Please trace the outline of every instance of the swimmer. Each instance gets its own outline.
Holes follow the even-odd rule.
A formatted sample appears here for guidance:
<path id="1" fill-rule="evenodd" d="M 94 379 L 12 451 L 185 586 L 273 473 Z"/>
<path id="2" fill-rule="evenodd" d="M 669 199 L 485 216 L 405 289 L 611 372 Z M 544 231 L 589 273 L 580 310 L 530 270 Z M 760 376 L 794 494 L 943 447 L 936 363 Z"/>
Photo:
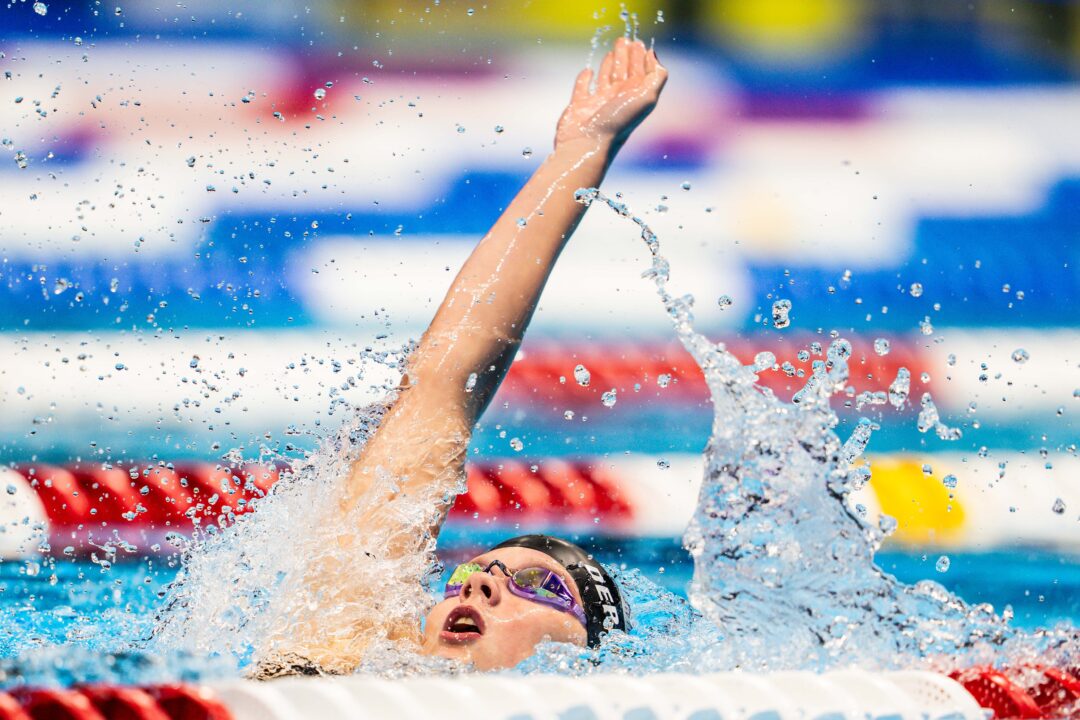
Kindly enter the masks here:
<path id="1" fill-rule="evenodd" d="M 382 568 L 377 584 L 338 580 L 357 570 L 329 563 L 313 568 L 307 581 L 315 588 L 313 605 L 299 622 L 289 622 L 256 657 L 256 677 L 315 672 L 349 672 L 357 666 L 374 636 L 411 643 L 419 653 L 455 659 L 481 670 L 512 667 L 531 655 L 538 643 L 548 640 L 595 647 L 609 630 L 627 629 L 626 611 L 612 577 L 582 549 L 562 539 L 533 535 L 510 539 L 455 569 L 442 598 L 422 619 L 399 611 L 410 602 L 401 595 L 427 592 L 408 572 L 395 571 L 396 564 L 428 563 L 440 528 L 462 484 L 469 434 L 507 373 L 558 256 L 587 209 L 573 197 L 578 188 L 598 187 L 623 143 L 654 108 L 668 76 L 653 50 L 621 36 L 603 59 L 597 74 L 586 68 L 577 77 L 570 101 L 557 124 L 553 150 L 471 253 L 416 348 L 410 353 L 401 382 L 346 479 L 340 503 L 356 533 L 338 541 L 356 557 Z M 395 499 L 423 497 L 430 511 L 420 523 L 395 510 Z M 345 622 L 335 610 L 351 604 L 363 608 L 363 617 Z"/>

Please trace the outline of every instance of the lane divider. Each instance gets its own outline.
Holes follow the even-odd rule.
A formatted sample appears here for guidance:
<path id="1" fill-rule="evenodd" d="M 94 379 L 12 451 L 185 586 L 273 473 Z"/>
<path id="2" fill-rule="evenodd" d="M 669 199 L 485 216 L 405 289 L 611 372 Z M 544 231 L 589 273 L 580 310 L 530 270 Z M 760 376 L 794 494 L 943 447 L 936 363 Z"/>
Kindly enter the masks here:
<path id="1" fill-rule="evenodd" d="M 362 717 L 405 720 L 466 714 L 494 718 L 581 715 L 592 717 L 686 717 L 699 715 L 857 718 L 861 717 L 1005 719 L 1073 718 L 1080 708 L 1080 680 L 1075 669 L 1028 665 L 1009 668 L 973 667 L 946 674 L 927 671 L 872 672 L 850 669 L 817 673 L 798 671 L 767 673 L 734 672 L 702 674 L 659 673 L 635 677 L 597 673 L 589 676 L 464 674 L 453 677 L 413 677 L 391 680 L 371 676 L 289 677 L 270 681 L 228 680 L 201 686 L 179 684 L 144 687 L 89 685 L 63 689 L 19 688 L 0 694 L 0 720 L 292 720 L 303 718 L 333 720 Z"/>
<path id="2" fill-rule="evenodd" d="M 0 720 L 234 720 L 234 714 L 210 688 L 178 684 L 169 684 L 142 688 L 111 685 L 89 685 L 63 689 L 51 688 L 20 688 L 0 693 Z"/>
<path id="3" fill-rule="evenodd" d="M 239 515 L 252 511 L 281 478 L 283 466 L 250 464 L 236 467 L 194 462 L 175 464 L 160 463 L 118 466 L 78 464 L 63 467 L 39 464 L 0 468 L 0 522 L 0 558 L 32 556 L 45 540 L 53 553 L 76 554 L 95 551 L 105 542 L 129 543 L 133 558 L 154 551 L 156 545 L 167 554 L 169 533 L 190 534 L 194 526 L 227 526 Z M 1072 521 L 1071 508 L 1080 505 L 1080 491 L 1073 479 L 1080 473 L 1080 457 L 1060 457 L 1051 464 L 1035 454 L 1011 453 L 984 457 L 958 453 L 869 456 L 871 478 L 868 486 L 850 495 L 849 506 L 875 525 L 887 514 L 899 523 L 889 542 L 914 548 L 1080 547 L 1080 525 Z M 458 498 L 450 513 L 450 522 L 463 526 L 514 527 L 524 529 L 652 537 L 677 537 L 683 532 L 695 509 L 704 469 L 702 455 L 688 453 L 665 456 L 637 455 L 612 458 L 503 458 L 467 464 L 467 492 Z"/>
<path id="4" fill-rule="evenodd" d="M 0 483 L 8 488 L 7 501 L 0 497 L 0 557 L 31 556 L 46 538 L 53 553 L 80 554 L 94 551 L 103 542 L 119 540 L 136 546 L 144 553 L 172 532 L 188 535 L 196 524 L 228 524 L 238 515 L 251 511 L 281 477 L 282 466 L 249 464 L 236 469 L 209 463 L 109 466 L 75 465 L 68 467 L 39 464 L 0 468 Z M 532 465 L 516 459 L 470 464 L 467 469 L 468 491 L 458 499 L 449 515 L 458 522 L 575 526 L 586 527 L 602 519 L 608 531 L 631 530 L 636 506 L 618 475 L 594 462 L 551 460 Z"/>
<path id="5" fill-rule="evenodd" d="M 702 371 L 679 343 L 653 344 L 564 344 L 546 341 L 524 347 L 519 359 L 513 363 L 498 395 L 499 399 L 520 402 L 555 402 L 562 407 L 577 408 L 593 406 L 599 401 L 599 395 L 613 388 L 618 389 L 619 404 L 654 403 L 657 397 L 672 403 L 708 402 L 708 391 Z M 857 390 L 885 391 L 901 367 L 906 367 L 911 373 L 911 396 L 917 400 L 925 389 L 920 376 L 933 369 L 933 357 L 906 338 L 898 338 L 886 356 L 876 354 L 871 338 L 852 338 L 851 381 Z M 762 350 L 774 351 L 778 363 L 790 362 L 794 371 L 802 370 L 809 377 L 812 361 L 824 359 L 824 355 L 812 355 L 805 361 L 798 360 L 796 353 L 814 343 L 825 345 L 819 336 L 794 335 L 769 342 L 761 337 L 750 340 L 732 338 L 724 344 L 743 363 L 749 365 Z M 785 397 L 802 386 L 807 381 L 778 369 L 759 372 L 759 383 Z M 580 364 L 589 372 L 588 386 L 581 386 L 574 377 L 574 368 Z M 917 402 L 907 409 L 911 413 L 918 408 Z M 658 382 L 665 375 L 671 379 Z"/>

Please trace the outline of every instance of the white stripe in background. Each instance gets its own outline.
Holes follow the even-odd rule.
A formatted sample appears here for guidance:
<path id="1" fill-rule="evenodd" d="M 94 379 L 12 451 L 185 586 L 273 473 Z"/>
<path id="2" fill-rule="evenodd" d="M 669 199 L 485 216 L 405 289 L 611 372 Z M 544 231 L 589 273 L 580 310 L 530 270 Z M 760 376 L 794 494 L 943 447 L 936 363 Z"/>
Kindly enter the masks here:
<path id="1" fill-rule="evenodd" d="M 388 349 L 407 340 L 409 333 L 397 332 L 387 339 L 374 342 L 378 324 L 353 329 L 288 331 L 191 331 L 182 336 L 117 333 L 0 333 L 0 432 L 18 437 L 26 433 L 94 436 L 98 432 L 117 433 L 149 428 L 230 431 L 247 434 L 278 431 L 289 425 L 305 426 L 324 417 L 332 396 L 340 394 L 357 404 L 377 399 L 384 385 L 397 383 L 397 371 L 360 358 L 365 344 Z M 941 344 L 926 340 L 932 393 L 947 425 L 978 418 L 990 431 L 994 422 L 1030 423 L 1032 447 L 1039 447 L 1040 428 L 1068 427 L 1080 406 L 1077 364 L 1080 360 L 1080 330 L 962 331 L 943 329 Z M 572 327 L 575 340 L 607 333 L 610 340 L 624 340 L 643 329 L 662 328 L 667 318 L 657 316 L 645 281 L 631 277 L 625 286 L 614 275 L 575 273 L 589 263 L 566 265 L 566 277 L 552 279 L 567 286 L 552 304 L 544 303 L 536 325 L 553 331 Z M 396 329 L 398 316 L 416 318 L 431 314 L 426 303 L 441 296 L 441 288 L 427 293 L 424 286 L 434 287 L 451 255 L 466 250 L 458 246 L 445 258 L 435 255 L 419 279 L 411 271 L 372 289 L 363 287 L 362 267 L 348 270 L 333 281 L 342 294 L 323 290 L 324 313 L 338 312 L 362 325 L 356 308 L 381 296 Z M 1011 360 L 1011 352 L 1025 347 L 1031 358 L 1021 365 Z M 340 389 L 350 375 L 356 377 L 362 368 L 365 376 L 347 390 Z M 570 290 L 576 282 L 590 288 L 586 294 Z M 529 335 L 533 342 L 543 341 L 543 329 Z M 578 306 L 566 301 L 584 297 L 591 300 Z M 955 366 L 947 363 L 950 352 L 958 357 Z M 652 341 L 671 337 L 653 332 Z M 630 306 L 638 317 L 622 312 Z"/>
<path id="2" fill-rule="evenodd" d="M 922 337 L 924 349 L 932 359 L 931 394 L 955 412 L 964 411 L 964 417 L 996 421 L 1023 416 L 1032 418 L 1032 442 L 1037 444 L 1041 426 L 1060 427 L 1074 419 L 1080 407 L 1080 329 L 1052 329 L 1011 328 L 988 330 L 967 330 L 943 328 L 936 333 L 941 342 Z M 1025 351 L 1027 358 L 1018 355 L 1023 362 L 1014 361 L 1013 354 L 1019 350 Z M 955 356 L 955 364 L 950 364 L 950 355 Z M 911 398 L 917 407 L 919 398 Z"/>
<path id="3" fill-rule="evenodd" d="M 870 457 L 870 462 L 904 460 L 931 465 L 935 479 L 952 473 L 957 477 L 956 504 L 963 509 L 963 523 L 954 534 L 943 536 L 941 546 L 972 549 L 1021 545 L 1080 548 L 1080 457 L 1052 452 L 1046 460 L 1034 451 L 1028 454 L 995 452 L 983 459 L 974 454 L 939 453 Z M 601 461 L 631 502 L 636 518 L 625 532 L 638 535 L 681 536 L 695 509 L 704 471 L 703 456 L 677 453 L 662 458 L 671 466 L 663 470 L 657 463 L 660 457 L 644 456 Z M 850 502 L 866 505 L 868 519 L 875 524 L 882 510 L 871 486 L 853 495 Z M 912 502 L 938 502 L 942 497 L 923 498 L 914 487 L 903 495 Z M 1059 513 L 1054 509 L 1059 500 L 1064 510 Z"/>
<path id="4" fill-rule="evenodd" d="M 41 540 L 46 537 L 47 519 L 43 505 L 37 493 L 22 475 L 4 466 L 0 466 L 0 558 L 26 557 L 32 554 Z"/>
<path id="5" fill-rule="evenodd" d="M 42 439 L 56 434 L 68 439 L 74 434 L 91 441 L 97 435 L 153 428 L 163 434 L 175 430 L 215 433 L 228 449 L 231 433 L 278 433 L 288 426 L 311 427 L 312 422 L 339 422 L 325 415 L 334 397 L 344 397 L 357 405 L 377 399 L 400 377 L 394 370 L 361 357 L 366 344 L 387 348 L 386 342 L 352 341 L 330 333 L 270 332 L 225 333 L 193 332 L 181 338 L 169 335 L 98 333 L 0 335 L 0 356 L 6 359 L 0 370 L 0 431 L 11 436 L 34 432 Z"/>
<path id="6" fill-rule="evenodd" d="M 480 236 L 410 236 L 408 240 L 385 236 L 371 240 L 328 236 L 294 264 L 296 282 L 301 283 L 305 304 L 321 322 L 331 326 L 385 330 L 385 318 L 372 312 L 385 307 L 395 332 L 420 335 L 430 321 L 458 271 Z M 671 336 L 671 323 L 652 283 L 640 276 L 652 261 L 636 226 L 601 207 L 590 213 L 564 251 L 545 289 L 529 332 L 580 333 L 585 330 L 603 337 Z M 751 310 L 749 301 L 738 302 L 736 308 L 722 313 L 716 299 L 723 294 L 747 299 L 749 279 L 739 263 L 733 263 L 724 248 L 700 244 L 683 237 L 674 237 L 661 248 L 672 264 L 671 292 L 695 294 L 701 322 L 715 328 L 739 325 Z"/>

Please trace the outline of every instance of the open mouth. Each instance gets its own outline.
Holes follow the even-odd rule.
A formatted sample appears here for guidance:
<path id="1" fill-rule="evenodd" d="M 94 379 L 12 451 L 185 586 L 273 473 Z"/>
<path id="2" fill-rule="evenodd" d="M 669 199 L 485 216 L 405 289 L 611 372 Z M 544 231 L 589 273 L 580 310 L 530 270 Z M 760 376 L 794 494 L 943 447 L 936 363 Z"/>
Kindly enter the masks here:
<path id="1" fill-rule="evenodd" d="M 480 638 L 484 631 L 484 622 L 479 612 L 471 607 L 462 605 L 453 609 L 447 617 L 440 635 L 441 639 L 448 643 L 461 644 L 472 642 Z"/>

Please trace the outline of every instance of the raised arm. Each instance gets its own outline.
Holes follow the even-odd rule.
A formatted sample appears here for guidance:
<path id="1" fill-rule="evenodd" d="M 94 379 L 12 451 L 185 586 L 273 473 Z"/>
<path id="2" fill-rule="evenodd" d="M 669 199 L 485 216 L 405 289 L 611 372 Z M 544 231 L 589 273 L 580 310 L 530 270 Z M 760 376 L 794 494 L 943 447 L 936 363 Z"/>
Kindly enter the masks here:
<path id="1" fill-rule="evenodd" d="M 593 85 L 593 70 L 585 69 L 577 77 L 569 104 L 559 121 L 553 150 L 473 251 L 456 278 L 410 360 L 401 383 L 400 395 L 371 445 L 372 456 L 382 455 L 382 445 L 407 437 L 421 445 L 454 435 L 468 434 L 504 378 L 538 302 L 542 290 L 559 255 L 587 208 L 573 198 L 577 188 L 598 186 L 622 144 L 655 106 L 668 74 L 642 42 L 620 37 L 604 58 Z M 426 483 L 429 474 L 410 472 L 410 479 Z"/>
<path id="2" fill-rule="evenodd" d="M 285 618 L 256 655 L 259 674 L 289 672 L 309 661 L 328 671 L 345 672 L 356 666 L 374 639 L 419 639 L 423 579 L 434 561 L 434 540 L 456 495 L 461 489 L 469 433 L 505 376 L 555 262 L 586 209 L 573 198 L 577 188 L 598 186 L 622 143 L 654 107 L 667 74 L 644 44 L 620 38 L 601 64 L 594 90 L 589 88 L 594 74 L 586 69 L 577 78 L 570 104 L 559 120 L 554 149 L 467 259 L 409 361 L 395 399 L 349 472 L 338 499 L 344 520 L 330 519 L 319 530 L 329 536 L 308 564 L 300 594 L 283 600 Z"/>
<path id="3" fill-rule="evenodd" d="M 595 92 L 589 89 L 594 74 L 589 68 L 579 73 L 570 102 L 558 124 L 554 152 L 548 156 L 479 244 L 461 269 L 410 363 L 404 384 L 421 388 L 425 398 L 430 396 L 438 403 L 462 408 L 470 424 L 479 417 L 507 372 L 558 256 L 586 210 L 573 196 L 577 188 L 598 186 L 619 148 L 633 129 L 653 109 L 667 74 L 643 43 L 620 37 L 601 65 Z"/>

